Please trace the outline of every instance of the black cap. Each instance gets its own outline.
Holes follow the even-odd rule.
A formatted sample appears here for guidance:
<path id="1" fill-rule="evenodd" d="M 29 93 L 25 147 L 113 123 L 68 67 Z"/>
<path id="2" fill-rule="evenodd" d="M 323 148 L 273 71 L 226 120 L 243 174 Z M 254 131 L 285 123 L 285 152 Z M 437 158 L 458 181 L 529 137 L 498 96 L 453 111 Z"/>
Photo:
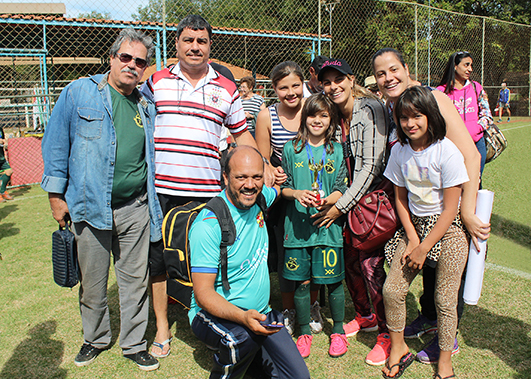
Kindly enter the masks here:
<path id="1" fill-rule="evenodd" d="M 317 74 L 320 70 L 323 63 L 329 59 L 329 58 L 325 56 L 319 55 L 312 61 L 311 66 Z"/>
<path id="2" fill-rule="evenodd" d="M 323 77 L 325 71 L 329 69 L 334 69 L 340 72 L 345 75 L 353 75 L 353 73 L 350 67 L 347 62 L 343 59 L 335 59 L 331 58 L 327 60 L 321 65 L 321 70 L 319 71 L 318 78 L 319 81 L 322 81 Z"/>

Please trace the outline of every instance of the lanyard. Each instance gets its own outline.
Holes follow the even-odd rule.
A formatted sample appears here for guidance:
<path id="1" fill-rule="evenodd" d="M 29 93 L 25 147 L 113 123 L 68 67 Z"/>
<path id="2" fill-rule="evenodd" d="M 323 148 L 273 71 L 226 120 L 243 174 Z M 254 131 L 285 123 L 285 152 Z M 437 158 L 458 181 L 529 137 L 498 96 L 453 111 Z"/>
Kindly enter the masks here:
<path id="1" fill-rule="evenodd" d="M 323 152 L 321 161 L 322 163 L 322 167 L 318 174 L 317 180 L 319 187 L 320 190 L 322 190 L 322 184 L 321 175 L 324 168 L 324 166 L 326 155 L 326 143 L 323 147 Z M 306 149 L 308 160 L 315 164 L 313 156 L 313 153 L 309 144 L 310 143 L 306 143 Z"/>

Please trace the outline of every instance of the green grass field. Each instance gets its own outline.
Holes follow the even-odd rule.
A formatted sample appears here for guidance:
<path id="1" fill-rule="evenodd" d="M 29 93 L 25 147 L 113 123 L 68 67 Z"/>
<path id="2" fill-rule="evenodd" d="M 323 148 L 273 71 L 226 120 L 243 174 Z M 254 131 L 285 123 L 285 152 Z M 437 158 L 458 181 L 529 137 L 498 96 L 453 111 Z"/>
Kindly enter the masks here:
<path id="1" fill-rule="evenodd" d="M 83 341 L 77 298 L 77 286 L 72 290 L 58 287 L 53 281 L 51 263 L 51 233 L 56 227 L 49 208 L 46 194 L 37 186 L 10 190 L 16 200 L 0 203 L 0 249 L 3 259 L 0 263 L 0 379 L 47 378 L 207 378 L 213 355 L 191 333 L 185 312 L 175 306 L 170 306 L 170 319 L 174 336 L 171 355 L 161 361 L 161 369 L 150 373 L 140 372 L 133 363 L 123 358 L 118 342 L 119 324 L 119 308 L 116 282 L 112 273 L 109 285 L 109 303 L 114 337 L 111 349 L 105 352 L 90 366 L 79 369 L 72 363 Z M 489 242 L 488 262 L 482 296 L 477 306 L 466 306 L 458 337 L 461 352 L 453 358 L 457 378 L 531 378 L 531 304 L 528 297 L 531 292 L 531 195 L 529 176 L 531 171 L 531 119 L 523 119 L 501 125 L 510 146 L 497 160 L 486 166 L 483 187 L 496 192 L 492 221 L 492 236 Z M 375 343 L 376 333 L 362 333 L 350 339 L 349 353 L 338 359 L 328 357 L 328 338 L 332 329 L 329 323 L 324 332 L 315 336 L 311 354 L 307 362 L 313 378 L 381 378 L 380 368 L 366 365 L 363 359 Z M 404 373 L 403 378 L 431 378 L 437 367 L 415 363 Z M 421 294 L 420 280 L 415 280 L 408 297 L 408 322 L 417 316 L 416 298 Z M 272 305 L 279 310 L 280 302 L 276 280 L 272 275 L 273 293 Z M 427 339 L 407 341 L 413 353 L 421 350 Z M 146 337 L 150 345 L 155 335 L 154 319 L 151 315 Z M 351 302 L 347 300 L 346 317 L 350 320 L 355 314 Z M 324 307 L 324 315 L 331 317 L 328 309 Z"/>

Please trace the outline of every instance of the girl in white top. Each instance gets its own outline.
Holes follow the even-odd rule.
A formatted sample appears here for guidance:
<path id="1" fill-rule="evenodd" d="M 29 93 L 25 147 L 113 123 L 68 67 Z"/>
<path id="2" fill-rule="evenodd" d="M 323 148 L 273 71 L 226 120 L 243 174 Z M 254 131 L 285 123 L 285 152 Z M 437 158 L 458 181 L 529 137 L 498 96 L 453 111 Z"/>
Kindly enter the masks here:
<path id="1" fill-rule="evenodd" d="M 421 87 L 411 87 L 402 93 L 395 105 L 395 118 L 399 126 L 397 132 L 399 143 L 392 148 L 390 158 L 384 174 L 395 185 L 396 209 L 403 226 L 386 245 L 386 257 L 391 266 L 383 291 L 387 323 L 391 338 L 391 353 L 387 364 L 383 370 L 384 378 L 398 378 L 414 359 L 404 340 L 404 331 L 406 319 L 406 308 L 405 301 L 410 284 L 424 265 L 435 266 L 436 274 L 435 297 L 439 327 L 438 331 L 440 352 L 438 372 L 436 378 L 451 378 L 453 374 L 451 357 L 457 325 L 457 299 L 460 279 L 466 263 L 468 243 L 458 213 L 462 184 L 469 180 L 462 155 L 456 146 L 446 137 L 446 123 L 439 110 L 437 102 L 430 89 Z"/>

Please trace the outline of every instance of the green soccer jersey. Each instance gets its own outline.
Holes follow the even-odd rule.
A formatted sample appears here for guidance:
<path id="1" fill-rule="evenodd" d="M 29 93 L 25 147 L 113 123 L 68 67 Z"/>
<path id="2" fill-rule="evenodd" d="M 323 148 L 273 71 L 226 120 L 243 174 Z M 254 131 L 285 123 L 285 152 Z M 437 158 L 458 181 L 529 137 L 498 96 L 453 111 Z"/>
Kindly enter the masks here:
<path id="1" fill-rule="evenodd" d="M 109 86 L 111 95 L 113 114 L 113 120 L 116 136 L 116 157 L 113 181 L 112 196 L 112 206 L 123 204 L 146 191 L 147 165 L 145 161 L 145 134 L 138 109 L 136 96 L 132 94 L 128 96 L 124 96 L 116 91 L 112 86 Z"/>
<path id="2" fill-rule="evenodd" d="M 336 220 L 329 228 L 313 226 L 314 219 L 309 217 L 318 212 L 316 208 L 311 207 L 305 208 L 296 200 L 288 202 L 286 212 L 284 242 L 284 247 L 289 248 L 322 246 L 339 247 L 343 246 L 342 230 L 344 221 L 342 216 Z M 288 178 L 281 187 L 297 190 L 311 189 L 315 174 L 310 170 L 309 162 L 312 157 L 316 164 L 323 159 L 324 146 L 304 148 L 297 154 L 291 141 L 284 145 L 282 160 L 282 167 Z M 324 157 L 324 164 L 318 179 L 325 197 L 336 191 L 343 193 L 347 190 L 347 171 L 343 156 L 343 150 L 341 144 L 333 142 L 334 152 L 330 154 L 326 153 Z"/>

